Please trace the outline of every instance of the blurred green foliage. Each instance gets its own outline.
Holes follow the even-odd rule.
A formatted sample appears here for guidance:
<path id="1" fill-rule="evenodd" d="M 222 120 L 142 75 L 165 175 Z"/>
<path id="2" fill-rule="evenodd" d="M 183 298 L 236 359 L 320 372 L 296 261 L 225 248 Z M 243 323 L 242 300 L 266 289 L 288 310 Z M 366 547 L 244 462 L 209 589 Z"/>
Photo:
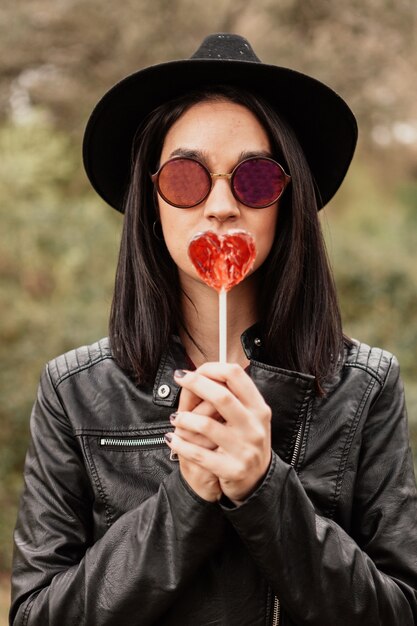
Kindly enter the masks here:
<path id="1" fill-rule="evenodd" d="M 326 210 L 324 226 L 328 247 L 336 273 L 346 332 L 375 345 L 380 345 L 397 353 L 401 362 L 403 375 L 411 380 L 416 373 L 417 335 L 417 268 L 416 264 L 417 232 L 415 226 L 417 218 L 417 207 L 412 209 L 409 200 L 413 186 L 410 182 L 387 185 L 383 178 L 384 172 L 374 172 L 361 161 L 354 162 L 348 177 L 330 209 Z M 413 191 L 417 195 L 417 184 Z"/>
<path id="2" fill-rule="evenodd" d="M 57 354 L 105 335 L 117 255 L 121 217 L 93 198 L 78 193 L 73 184 L 79 156 L 66 133 L 54 131 L 49 125 L 36 124 L 28 126 L 0 126 L 0 152 L 3 158 L 0 173 L 0 192 L 2 211 L 2 238 L 0 252 L 1 299 L 0 354 L 1 361 L 0 380 L 0 510 L 0 571 L 9 565 L 11 544 L 11 531 L 15 516 L 17 498 L 21 488 L 22 463 L 28 440 L 28 419 L 34 399 L 40 372 L 45 362 Z"/>

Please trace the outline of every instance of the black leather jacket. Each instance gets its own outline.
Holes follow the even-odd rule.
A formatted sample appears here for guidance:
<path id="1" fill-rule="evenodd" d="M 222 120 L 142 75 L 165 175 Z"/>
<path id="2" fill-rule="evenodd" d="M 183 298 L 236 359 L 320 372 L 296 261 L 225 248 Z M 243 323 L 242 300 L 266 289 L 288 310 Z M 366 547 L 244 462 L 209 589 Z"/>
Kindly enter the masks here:
<path id="1" fill-rule="evenodd" d="M 152 625 L 232 626 L 280 624 L 330 626 L 410 626 L 417 623 L 417 499 L 398 364 L 391 354 L 356 343 L 348 351 L 339 373 L 326 386 L 327 397 L 316 397 L 313 377 L 263 364 L 260 343 L 249 330 L 242 338 L 251 363 L 248 371 L 273 411 L 272 461 L 264 481 L 242 506 L 234 507 L 227 501 L 211 504 L 199 498 L 186 484 L 162 437 L 171 428 L 168 418 L 176 404 L 179 391 L 172 378 L 173 369 L 187 365 L 179 340 L 174 339 L 160 366 L 153 388 L 139 388 L 114 364 L 107 340 L 69 353 L 49 363 L 44 371 L 31 421 L 31 442 L 25 466 L 25 483 L 15 535 L 11 624 L 22 626 L 139 626 Z"/>

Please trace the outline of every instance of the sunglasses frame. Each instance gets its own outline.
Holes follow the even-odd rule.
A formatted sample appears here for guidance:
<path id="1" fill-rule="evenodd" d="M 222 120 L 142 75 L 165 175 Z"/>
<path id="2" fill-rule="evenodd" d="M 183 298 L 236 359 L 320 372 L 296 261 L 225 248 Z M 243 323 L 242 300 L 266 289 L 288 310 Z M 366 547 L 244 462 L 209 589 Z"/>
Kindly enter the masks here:
<path id="1" fill-rule="evenodd" d="M 280 199 L 291 179 L 291 176 L 287 174 L 282 166 L 276 161 L 270 157 L 258 156 L 254 156 L 246 158 L 238 162 L 230 173 L 223 174 L 210 172 L 206 165 L 196 158 L 185 156 L 175 156 L 164 162 L 155 173 L 151 175 L 151 179 L 158 193 L 165 202 L 176 208 L 187 209 L 193 208 L 205 201 L 212 191 L 215 179 L 224 178 L 229 179 L 232 194 L 237 201 L 247 207 L 255 209 L 260 209 L 269 207 Z M 235 192 L 233 181 L 237 171 L 240 166 L 249 161 L 256 161 L 254 160 L 270 161 L 280 168 L 284 177 L 284 182 L 282 190 L 279 194 L 272 202 L 259 206 L 252 206 L 242 201 Z M 159 177 L 164 167 L 171 162 L 179 160 L 188 160 L 199 164 L 206 173 L 210 182 L 210 186 L 205 196 L 195 204 L 189 205 L 182 205 L 176 204 L 169 200 L 162 192 L 159 185 Z"/>

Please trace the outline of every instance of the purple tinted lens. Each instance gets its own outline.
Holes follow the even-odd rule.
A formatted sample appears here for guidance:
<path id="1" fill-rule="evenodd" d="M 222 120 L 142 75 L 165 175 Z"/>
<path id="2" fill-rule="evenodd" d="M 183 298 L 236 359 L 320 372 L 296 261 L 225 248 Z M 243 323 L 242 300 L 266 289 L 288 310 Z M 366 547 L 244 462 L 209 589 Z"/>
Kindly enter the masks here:
<path id="1" fill-rule="evenodd" d="M 211 184 L 211 180 L 208 173 L 202 165 L 196 161 L 186 158 L 179 158 L 170 160 L 164 164 L 159 174 L 158 181 L 158 188 L 160 193 L 165 200 L 172 205 L 184 208 L 195 206 L 204 200 L 209 191 Z"/>
<path id="2" fill-rule="evenodd" d="M 244 204 L 253 208 L 269 206 L 277 200 L 284 189 L 285 183 L 285 174 L 281 167 L 277 163 L 272 160 L 261 158 L 253 158 L 245 161 L 240 164 L 236 170 L 233 179 L 233 185 L 234 191 L 238 199 Z"/>

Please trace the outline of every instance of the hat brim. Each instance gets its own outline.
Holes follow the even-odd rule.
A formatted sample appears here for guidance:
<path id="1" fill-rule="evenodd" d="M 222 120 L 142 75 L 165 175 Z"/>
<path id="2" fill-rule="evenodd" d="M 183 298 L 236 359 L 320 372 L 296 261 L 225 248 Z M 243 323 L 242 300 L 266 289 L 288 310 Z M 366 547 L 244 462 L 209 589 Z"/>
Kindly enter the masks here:
<path id="1" fill-rule="evenodd" d="M 289 124 L 295 133 L 308 161 L 316 185 L 319 208 L 328 203 L 342 183 L 353 156 L 357 140 L 357 125 L 354 115 L 343 99 L 325 84 L 304 74 L 287 68 L 261 63 L 233 60 L 199 59 L 188 59 L 151 66 L 128 76 L 111 88 L 98 103 L 91 115 L 86 127 L 83 144 L 83 157 L 85 169 L 92 186 L 106 202 L 119 211 L 123 211 L 123 200 L 129 179 L 132 143 L 137 128 L 146 115 L 162 103 L 196 88 L 219 84 L 225 84 L 243 88 L 262 96 Z"/>

